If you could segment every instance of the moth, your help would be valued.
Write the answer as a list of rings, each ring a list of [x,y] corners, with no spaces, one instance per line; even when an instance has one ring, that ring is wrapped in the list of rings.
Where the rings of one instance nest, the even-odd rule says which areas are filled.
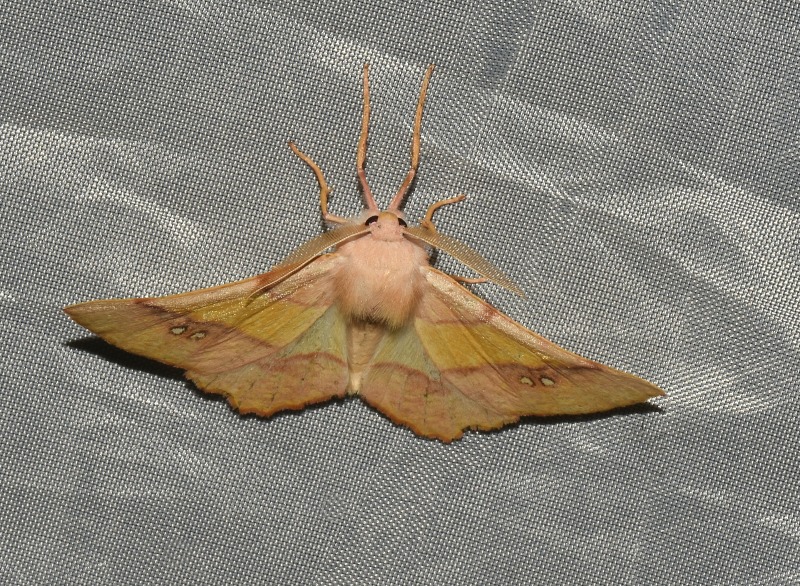
[[[269,272],[234,283],[165,297],[97,300],[65,307],[69,317],[118,348],[183,369],[187,378],[203,391],[223,395],[237,412],[265,416],[355,394],[397,424],[410,428],[418,435],[447,442],[460,438],[466,430],[492,430],[517,421],[522,417],[595,413],[643,402],[664,392],[645,380],[576,355],[530,331],[470,292],[463,284],[491,281],[521,295],[520,287],[470,247],[437,231],[431,218],[438,208],[464,200],[464,194],[433,203],[418,226],[409,226],[400,208],[416,175],[420,159],[421,122],[433,65],[425,71],[414,120],[410,169],[385,211],[379,209],[367,181],[365,169],[370,110],[369,69],[363,66],[363,109],[357,155],[357,174],[366,207],[357,219],[346,219],[328,212],[329,187],[320,167],[291,141],[288,146],[315,173],[323,219],[338,226],[303,244]],[[476,278],[453,277],[430,266],[429,249],[441,249],[480,275]]]

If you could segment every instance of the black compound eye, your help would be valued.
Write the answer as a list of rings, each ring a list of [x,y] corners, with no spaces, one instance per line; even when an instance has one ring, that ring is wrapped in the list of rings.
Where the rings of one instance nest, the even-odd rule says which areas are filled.
[[[371,224],[377,221],[378,220],[378,216],[371,216],[366,220],[365,225],[369,226]]]
[[[400,226],[407,227],[407,223],[401,218],[398,218],[398,222]]]

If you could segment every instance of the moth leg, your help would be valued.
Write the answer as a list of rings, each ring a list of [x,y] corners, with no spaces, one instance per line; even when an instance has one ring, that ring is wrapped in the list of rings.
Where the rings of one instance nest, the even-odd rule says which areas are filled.
[[[432,220],[433,213],[438,209],[443,206],[460,202],[466,198],[466,194],[459,194],[458,196],[438,201],[430,205],[423,219],[420,223],[421,226],[433,232],[437,232]]]
[[[411,154],[411,163],[410,168],[404,180],[389,206],[388,210],[397,210],[402,202],[409,188],[415,177],[419,163],[420,156],[421,126],[423,111],[430,79],[434,69],[434,64],[430,64],[426,70],[423,79],[415,115]]]
[[[372,194],[367,181],[365,169],[368,132],[370,113],[370,102],[369,79],[369,64],[365,63],[363,69],[363,101],[361,129],[357,151],[357,172],[360,186],[368,209],[377,211],[378,207]]]
[[[323,173],[320,167],[307,155],[300,151],[298,147],[290,140],[289,146],[298,157],[311,168],[315,175],[320,188],[320,202],[323,219],[330,222],[342,224],[348,223],[347,219],[328,213],[328,196],[331,190],[326,181]]]
[[[450,277],[459,282],[469,284],[479,284],[489,282],[490,280],[486,278],[481,277],[479,278],[475,278],[463,277],[455,275],[450,275]]]

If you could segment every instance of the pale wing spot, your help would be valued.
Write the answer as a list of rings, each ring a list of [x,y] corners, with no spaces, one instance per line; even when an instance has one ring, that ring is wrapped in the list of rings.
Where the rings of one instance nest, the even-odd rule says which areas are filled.
[[[542,376],[540,379],[541,383],[545,386],[554,386],[556,382],[552,379],[545,376]]]
[[[533,382],[530,378],[526,376],[522,376],[519,380],[520,383],[530,386],[533,386]]]
[[[190,338],[194,340],[198,340],[202,339],[206,336],[206,332],[204,331],[197,331],[190,336]]]
[[[179,335],[183,334],[186,330],[187,328],[184,326],[177,326],[179,327],[175,327],[171,328],[170,332],[175,335]]]

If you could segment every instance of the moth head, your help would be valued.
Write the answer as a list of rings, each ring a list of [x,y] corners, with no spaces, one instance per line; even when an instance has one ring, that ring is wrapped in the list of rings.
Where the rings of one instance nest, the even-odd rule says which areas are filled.
[[[372,236],[379,240],[390,241],[397,241],[402,240],[407,224],[400,212],[394,210],[379,212],[370,210],[369,214],[363,224],[368,227]]]

